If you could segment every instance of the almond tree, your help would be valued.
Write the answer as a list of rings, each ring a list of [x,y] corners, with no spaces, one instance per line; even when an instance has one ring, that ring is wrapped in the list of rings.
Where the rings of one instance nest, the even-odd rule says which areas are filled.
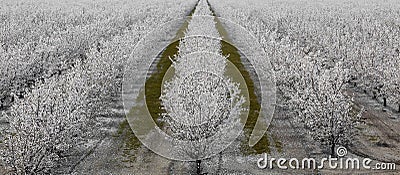
[[[383,93],[385,93],[385,97],[387,97],[389,102],[393,102],[393,104],[397,105],[397,109],[399,113],[400,111],[400,76],[399,72],[400,66],[400,61],[397,59],[393,59],[386,64],[381,67],[383,70],[383,77],[382,81],[384,82],[384,86],[382,88]],[[386,103],[386,99],[384,99],[385,101],[384,102]]]
[[[5,115],[9,123],[9,127],[4,135],[4,147],[1,151],[1,158],[12,174],[35,174],[52,173],[62,166],[63,161],[73,158],[75,150],[85,143],[96,134],[95,125],[95,116],[107,112],[109,108],[105,102],[118,88],[114,75],[115,65],[111,64],[104,64],[109,58],[103,57],[94,51],[88,53],[88,58],[84,64],[80,62],[65,74],[47,79],[42,82],[38,82],[31,92],[21,99],[17,98],[15,102],[10,109]]]
[[[352,106],[352,101],[344,93],[345,88],[348,81],[348,70],[344,69],[342,64],[338,63],[332,66],[324,67],[318,58],[315,59],[306,57],[305,59],[299,59],[305,62],[300,64],[297,70],[298,72],[298,79],[294,85],[294,89],[292,99],[291,98],[292,107],[298,115],[297,120],[303,122],[308,129],[311,136],[322,144],[330,146],[331,154],[334,155],[336,145],[349,145],[355,133],[355,126],[357,126],[359,122],[361,112],[355,110]]]
[[[220,139],[216,136],[218,132],[224,132],[231,127],[232,123],[240,121],[238,117],[242,109],[241,106],[245,100],[240,95],[240,91],[237,85],[231,82],[227,79],[208,72],[199,71],[185,77],[177,78],[166,85],[165,93],[162,97],[162,103],[167,112],[163,116],[164,120],[167,124],[169,133],[174,139],[190,141],[191,145],[188,147],[178,147],[180,153],[185,154],[192,159],[196,160],[197,168],[197,174],[201,174],[201,159],[208,158],[208,154],[211,154],[213,139]]]
[[[12,174],[28,174],[51,173],[53,169],[58,167],[60,162],[69,157],[71,153],[71,149],[76,147],[86,136],[89,132],[89,115],[86,110],[89,105],[85,95],[88,92],[82,79],[79,79],[79,75],[69,74],[58,81],[55,78],[47,80],[44,84],[40,85],[23,99],[17,99],[11,108],[9,114],[6,114],[10,126],[8,132],[5,136],[4,147],[2,151],[2,158],[6,165],[10,170]]]

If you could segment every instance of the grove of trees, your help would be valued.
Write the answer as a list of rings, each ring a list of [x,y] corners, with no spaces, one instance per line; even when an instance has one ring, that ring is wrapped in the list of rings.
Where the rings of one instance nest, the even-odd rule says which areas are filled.
[[[174,139],[188,141],[189,144],[175,146],[179,154],[185,154],[192,159],[196,161],[196,174],[202,174],[201,164],[203,159],[208,158],[213,155],[220,146],[216,146],[211,143],[220,140],[225,140],[218,135],[219,132],[229,132],[235,122],[239,122],[239,116],[243,109],[242,105],[245,99],[240,94],[238,84],[233,82],[225,75],[224,76],[227,58],[222,55],[220,37],[215,25],[214,17],[206,0],[200,0],[192,16],[187,29],[185,33],[185,37],[180,40],[178,55],[172,58],[175,71],[174,77],[170,82],[166,83],[162,97],[161,95],[162,104],[166,111],[163,115],[163,119],[167,123],[168,131]]]
[[[354,108],[352,100],[346,93],[347,88],[355,88],[361,90],[382,102],[384,106],[391,106],[400,112],[399,95],[399,82],[400,54],[399,50],[400,36],[400,30],[397,17],[400,12],[398,3],[394,1],[383,3],[368,1],[364,2],[326,1],[319,3],[308,1],[293,1],[295,0],[260,2],[254,1],[250,3],[243,1],[229,2],[209,0],[217,15],[235,22],[247,29],[263,46],[270,59],[276,73],[278,91],[280,96],[280,105],[295,112],[293,118],[297,121],[301,121],[309,130],[309,134],[320,143],[330,146],[332,155],[335,146],[351,144],[355,128],[359,123],[362,109]]]
[[[82,152],[93,139],[99,139],[102,125],[96,120],[97,116],[111,114],[110,99],[120,95],[124,61],[131,53],[135,44],[153,27],[176,18],[186,16],[194,5],[196,1],[169,2],[167,6],[153,6],[158,1],[144,2],[114,2],[116,3],[98,1],[84,3],[47,1],[19,3],[10,1],[5,3],[0,10],[0,40],[1,44],[0,51],[0,88],[1,92],[0,97],[2,115],[7,121],[6,128],[0,128],[5,131],[0,134],[0,164],[6,168],[6,174],[45,174],[72,173],[74,166],[65,163],[72,159],[76,161],[82,156]]]

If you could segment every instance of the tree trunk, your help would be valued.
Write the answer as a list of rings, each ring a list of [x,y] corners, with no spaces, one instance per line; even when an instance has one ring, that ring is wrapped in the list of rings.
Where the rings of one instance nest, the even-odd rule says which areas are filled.
[[[196,160],[196,168],[197,170],[196,171],[197,175],[201,175],[201,160]]]
[[[335,140],[335,136],[333,134],[330,136],[331,150],[331,156],[334,157],[335,157],[335,148],[336,144]]]
[[[400,102],[398,105],[398,112],[400,112]]]
[[[334,157],[335,157],[335,143],[332,143],[331,148],[331,156]]]
[[[383,104],[385,108],[387,105],[387,101],[386,97],[383,97],[383,101],[384,103]]]

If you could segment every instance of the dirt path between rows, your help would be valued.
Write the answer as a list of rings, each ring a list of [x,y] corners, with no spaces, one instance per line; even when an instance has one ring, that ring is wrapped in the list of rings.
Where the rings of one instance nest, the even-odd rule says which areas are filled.
[[[359,128],[359,134],[355,141],[355,145],[351,148],[354,153],[359,155],[383,162],[392,162],[400,165],[400,113],[394,111],[390,108],[383,107],[383,105],[379,103],[371,97],[364,93],[358,91],[354,89],[350,89],[349,94],[353,97],[355,102],[358,107],[363,107],[365,111],[363,113],[362,117],[363,123]]]

